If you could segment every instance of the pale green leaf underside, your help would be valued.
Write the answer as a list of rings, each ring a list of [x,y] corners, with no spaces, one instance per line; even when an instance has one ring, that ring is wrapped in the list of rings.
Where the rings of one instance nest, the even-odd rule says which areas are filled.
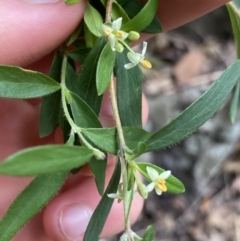
[[[41,73],[33,71],[23,69],[18,67],[10,66],[0,66],[0,97],[11,98],[19,98],[23,99],[41,97],[52,93],[60,89],[60,84],[51,78]]]
[[[14,201],[9,208],[0,222],[0,241],[10,241],[14,236],[24,225],[26,223],[42,209],[53,197],[63,184],[67,176],[68,172],[63,172],[61,173],[57,173],[49,175],[44,175],[36,177],[19,195]]]
[[[99,37],[102,36],[102,28],[103,20],[99,12],[93,7],[91,5],[88,1],[87,3],[87,6],[85,10],[84,17],[85,24],[86,24],[88,28],[94,35]]]
[[[41,146],[25,149],[14,154],[10,156],[0,163],[0,174],[16,176],[32,176],[45,174],[49,174],[64,171],[69,171],[74,168],[81,166],[87,162],[93,155],[93,151],[85,147],[70,146],[62,145],[44,145],[46,146]]]

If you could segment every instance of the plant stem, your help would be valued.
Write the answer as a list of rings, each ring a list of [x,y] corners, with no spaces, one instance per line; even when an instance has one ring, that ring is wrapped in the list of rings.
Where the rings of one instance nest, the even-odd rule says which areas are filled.
[[[99,150],[93,147],[84,137],[81,132],[82,130],[83,129],[76,125],[70,114],[68,110],[65,93],[69,90],[67,89],[66,84],[66,74],[67,60],[67,56],[64,54],[62,65],[61,74],[61,97],[63,109],[65,116],[73,131],[73,132],[77,134],[82,144],[93,151],[97,159],[105,159],[105,154]]]
[[[127,162],[125,158],[125,153],[124,153],[126,146],[125,140],[124,138],[123,131],[118,109],[116,93],[114,80],[112,74],[109,86],[111,101],[113,110],[114,118],[116,125],[117,130],[120,143],[120,147],[119,156],[121,162],[121,166],[123,183],[123,202],[124,208],[125,228],[126,233],[130,238],[131,236],[131,226],[129,218],[129,212],[131,204],[131,200],[129,203],[128,190],[128,179]],[[108,0],[107,2],[106,11],[106,16],[105,21],[110,23],[111,19],[112,7],[112,0]]]

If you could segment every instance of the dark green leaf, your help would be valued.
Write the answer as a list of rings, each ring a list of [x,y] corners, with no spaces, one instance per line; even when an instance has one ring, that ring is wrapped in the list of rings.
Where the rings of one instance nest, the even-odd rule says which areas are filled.
[[[127,14],[121,6],[121,5],[116,2],[113,2],[112,11],[112,19],[115,20],[121,17],[122,19],[122,24],[124,24],[128,22],[130,20]]]
[[[89,164],[90,168],[94,175],[95,181],[99,194],[102,196],[104,192],[105,178],[107,163],[107,159],[103,160],[98,160],[94,157],[93,156],[90,160]]]
[[[123,53],[117,54],[116,63],[117,90],[118,105],[122,126],[130,126],[141,127],[142,125],[142,82],[143,76],[141,71],[138,66],[131,69],[126,70],[123,65],[129,62],[127,55],[127,49]]]
[[[14,154],[10,156],[0,163],[0,173],[5,175],[22,176],[33,176],[38,175],[55,173],[56,172],[67,171],[80,166],[86,163],[93,155],[93,151],[85,147],[70,146],[64,145],[44,145],[46,146],[41,146],[25,149]]]
[[[167,192],[168,192],[176,194],[183,193],[185,190],[185,188],[182,182],[172,175],[170,175],[166,180]],[[136,163],[137,166],[139,171],[147,180],[151,182],[151,180],[148,175],[146,168],[148,166],[158,171],[159,175],[160,174],[165,171],[165,170],[155,165],[149,163],[145,163],[141,162],[142,163]]]
[[[233,32],[234,36],[235,44],[236,48],[237,58],[240,59],[240,16],[238,17],[232,4],[230,3],[229,3],[225,5],[227,7],[231,22]]]
[[[108,129],[102,128],[94,129],[90,128],[92,129],[84,129],[82,132],[87,139],[96,146],[106,152],[116,155],[118,151],[118,148],[117,133],[115,128],[106,128]],[[123,127],[124,136],[126,141],[127,146],[131,149],[135,150],[138,146],[139,142],[145,142],[150,138],[151,134],[140,128],[128,127]]]
[[[101,37],[102,35],[102,27],[103,21],[102,17],[98,11],[88,2],[87,1],[87,5],[84,14],[84,21],[90,31],[96,36]]]
[[[78,62],[82,64],[86,58],[90,51],[90,48],[81,48],[83,49],[78,49],[67,52],[68,57],[69,57]]]
[[[96,73],[97,65],[100,54],[106,43],[106,40],[103,36],[94,46],[84,62],[80,71],[77,77],[77,79],[74,90],[73,92],[80,96],[93,110],[96,114],[97,115],[98,115],[101,107],[102,97],[97,95],[96,82]]]
[[[72,99],[71,103],[70,104],[72,112],[75,122],[79,127],[86,128],[101,128],[102,126],[98,118],[91,108],[87,105],[85,101],[83,101],[80,97],[75,94],[71,92],[70,92]]]
[[[213,115],[221,106],[239,79],[240,73],[240,60],[238,60],[224,71],[224,72],[200,98],[191,105],[180,115],[175,119],[152,136],[147,142],[147,151],[151,151],[159,149],[170,146],[180,141],[195,131]]]
[[[29,70],[25,70],[21,68],[12,66],[0,66],[0,97],[11,98],[19,98],[24,99],[40,97],[46,95],[53,93],[60,89],[60,84],[51,78],[41,73],[34,71]]]
[[[149,225],[151,226],[148,226],[145,232],[143,237],[143,241],[153,241],[155,235],[155,231],[153,227],[154,226]]]
[[[74,87],[76,83],[77,77],[75,70],[69,62],[67,62],[66,69],[66,74],[65,79],[66,77],[66,84],[67,88],[71,91],[73,91],[75,87]]]
[[[121,5],[125,4],[127,2],[131,0],[117,0],[117,2]]]
[[[143,30],[148,26],[150,25],[154,18],[155,17],[158,6],[158,0],[149,0],[144,6],[141,10],[136,6],[138,5],[137,1],[134,1],[135,5],[128,8],[130,9],[131,8],[134,12],[134,16],[130,21],[123,25],[122,30],[126,31],[127,32],[131,31],[135,31],[139,32]],[[127,13],[128,13],[126,9],[125,8],[126,5],[123,6],[123,7]],[[135,8],[138,8],[137,12],[137,16],[135,10]],[[125,4],[128,4],[132,2],[133,0],[130,1]],[[154,26],[155,28],[155,24],[156,24],[155,22]]]
[[[63,172],[61,173],[57,173],[49,175],[44,175],[36,177],[19,195],[11,205],[0,222],[0,241],[7,241],[11,240],[14,236],[24,225],[26,223],[42,209],[54,196],[63,184],[67,176],[68,172]]]
[[[94,212],[88,225],[83,241],[97,241],[99,240],[99,236],[104,226],[106,220],[111,209],[114,199],[108,197],[107,194],[113,193],[117,193],[118,186],[120,179],[121,170],[120,166],[120,162],[118,161],[114,172],[107,188],[102,198]]]
[[[107,43],[104,48],[100,56],[97,67],[96,79],[96,83],[97,87],[98,95],[102,95],[104,93],[108,86],[110,82],[113,71],[114,66],[115,62],[116,55],[116,51],[112,51],[112,50],[109,43]]]
[[[234,94],[231,104],[230,111],[230,118],[232,123],[234,123],[236,119],[237,115],[238,107],[240,87],[240,82],[238,81],[235,87]]]
[[[55,129],[59,122],[60,111],[61,105],[61,94],[60,90],[50,95],[43,97],[40,114],[39,133],[40,137],[44,137],[50,135]],[[61,74],[62,56],[58,53],[56,53],[51,67],[50,73],[50,77],[57,81],[58,82],[60,82]]]
[[[81,32],[83,26],[81,23],[77,28],[72,34],[69,38],[66,43],[67,46],[69,46],[75,42],[78,38]]]

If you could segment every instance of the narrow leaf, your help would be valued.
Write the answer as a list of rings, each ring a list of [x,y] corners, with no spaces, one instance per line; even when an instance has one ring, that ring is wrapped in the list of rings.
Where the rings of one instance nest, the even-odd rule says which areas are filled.
[[[185,190],[185,188],[182,182],[172,175],[170,175],[166,180],[167,192],[173,193],[176,194],[183,193]],[[165,170],[155,165],[149,163],[145,163],[141,162],[142,163],[136,163],[137,166],[139,171],[147,180],[151,182],[151,180],[147,172],[146,167],[148,166],[158,171],[159,175],[160,174],[165,171]]]
[[[118,161],[114,172],[107,188],[102,198],[94,212],[88,225],[83,241],[98,241],[99,239],[100,234],[104,226],[106,220],[111,209],[114,199],[108,197],[107,194],[114,193],[116,193],[119,184],[121,171],[120,164],[120,162]]]
[[[87,5],[84,14],[84,19],[85,23],[90,31],[96,36],[101,37],[102,35],[102,27],[103,21],[102,17],[98,11],[88,2],[87,1]]]
[[[224,71],[220,78],[214,82],[210,88],[197,100],[184,111],[175,119],[152,136],[147,142],[147,151],[151,151],[167,147],[177,143],[195,131],[204,123],[210,118],[214,115],[221,106],[239,79],[240,73],[240,60],[238,60]]]
[[[240,16],[238,17],[235,11],[234,6],[230,3],[226,4],[226,5],[229,15],[231,22],[234,38],[235,42],[237,58],[240,59]]]
[[[82,48],[80,49],[72,50],[68,52],[67,53],[68,57],[69,57],[78,62],[82,64],[85,60],[90,51],[90,48]]]
[[[158,6],[158,0],[149,0],[144,6],[139,13],[130,20],[130,21],[123,25],[122,30],[127,31],[125,32],[131,31],[135,31],[139,32],[146,28],[149,24],[150,25],[154,18],[155,17]]]
[[[237,115],[238,108],[240,87],[240,82],[238,81],[235,87],[234,94],[231,104],[230,111],[230,118],[232,123],[234,123],[236,119]]]
[[[70,92],[72,99],[71,103],[70,104],[72,112],[75,122],[79,127],[86,128],[101,128],[102,126],[98,118],[91,108],[87,105],[87,103],[80,98],[80,97],[75,94],[71,92]]]
[[[54,196],[63,184],[67,176],[68,172],[63,172],[61,173],[57,173],[49,175],[44,175],[36,177],[19,195],[11,205],[0,222],[0,241],[8,241],[12,239],[19,230],[49,202]]]
[[[112,11],[112,19],[115,20],[121,17],[122,18],[122,22],[123,24],[127,23],[130,19],[125,11],[122,7],[121,5],[116,2],[113,2]]]
[[[97,69],[96,83],[97,87],[98,95],[102,95],[104,93],[108,86],[110,82],[113,71],[114,66],[115,62],[116,55],[116,51],[112,51],[112,50],[109,43],[107,43],[104,48],[101,54],[98,62]]]
[[[27,70],[18,67],[8,66],[0,66],[0,97],[11,98],[19,98],[24,99],[40,97],[46,95],[50,94],[60,89],[60,84],[51,78],[39,72]]]
[[[44,137],[50,135],[55,129],[59,122],[60,113],[61,101],[61,94],[60,90],[56,92],[55,92],[50,95],[43,97],[42,103],[41,106],[40,116],[39,131],[40,137]],[[50,73],[50,77],[57,81],[58,82],[60,82],[61,73],[62,57],[59,53],[56,53],[51,67]]]
[[[149,225],[151,226],[148,226],[145,232],[143,237],[143,241],[153,241],[155,235],[155,231],[153,227],[154,226]]]
[[[94,157],[93,157],[90,159],[89,166],[94,175],[95,182],[99,193],[102,196],[104,192],[105,178],[107,163],[107,159],[103,160],[98,160]]]
[[[100,54],[106,43],[105,37],[101,37],[97,42],[92,49],[84,62],[79,73],[77,77],[76,83],[73,92],[77,94],[79,96],[92,108],[94,112],[98,115],[101,107],[102,97],[97,95],[96,82],[96,73],[97,65]]]
[[[87,129],[84,129],[82,132],[87,139],[96,146],[102,150],[110,153],[116,155],[118,151],[118,142],[117,133],[115,128],[99,128],[97,129],[91,128]],[[128,127],[123,127],[124,136],[128,147],[133,150],[138,148],[139,142],[145,142],[150,138],[151,134],[140,128]]]
[[[138,66],[128,70],[125,69],[124,66],[125,63],[129,62],[127,55],[127,49],[123,53],[117,54],[116,63],[117,90],[118,105],[122,126],[127,126],[142,127],[142,82],[143,76]]]
[[[93,155],[93,151],[85,147],[70,146],[64,145],[44,145],[46,146],[41,146],[25,149],[14,154],[10,156],[0,163],[0,173],[5,175],[22,176],[33,176],[38,175],[56,173],[54,172],[68,171],[74,168],[81,166],[87,162]]]
[[[143,3],[138,0],[130,0],[132,1],[127,1],[123,6],[124,9],[130,18],[131,19],[133,18],[143,9],[144,5]],[[162,32],[162,26],[159,20],[155,15],[152,21],[147,27],[142,30],[141,31],[141,32],[148,33],[158,33]]]

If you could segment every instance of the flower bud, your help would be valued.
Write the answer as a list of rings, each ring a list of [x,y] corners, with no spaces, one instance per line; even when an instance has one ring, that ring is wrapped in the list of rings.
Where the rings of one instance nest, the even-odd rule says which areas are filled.
[[[141,197],[144,197],[142,198],[147,199],[148,195],[148,193],[146,189],[146,186],[141,182],[137,182],[137,190]]]
[[[119,43],[116,43],[115,47],[116,51],[120,53],[123,52],[124,48],[123,45],[118,42]]]
[[[134,31],[130,31],[128,37],[129,39],[133,41],[137,41],[140,37],[140,34],[138,32]]]
[[[72,97],[70,91],[66,88],[64,92],[65,96],[66,99],[68,104],[71,104],[72,100]]]

